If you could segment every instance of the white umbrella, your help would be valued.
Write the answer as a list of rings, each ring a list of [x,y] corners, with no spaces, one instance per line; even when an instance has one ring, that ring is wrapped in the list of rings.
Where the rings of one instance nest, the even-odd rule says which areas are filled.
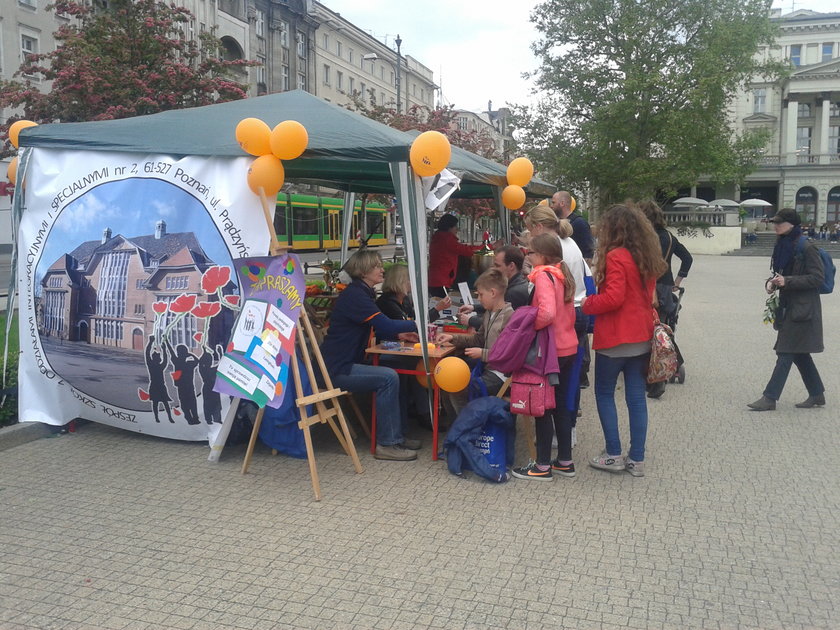
[[[703,206],[708,205],[709,202],[695,197],[682,197],[672,202],[672,206]]]
[[[729,207],[737,207],[741,204],[733,200],[722,198],[716,199],[709,202],[708,201],[708,205],[712,206]]]
[[[753,199],[742,200],[739,205],[746,207],[763,207],[772,206],[771,203],[761,199],[755,198],[751,198]]]

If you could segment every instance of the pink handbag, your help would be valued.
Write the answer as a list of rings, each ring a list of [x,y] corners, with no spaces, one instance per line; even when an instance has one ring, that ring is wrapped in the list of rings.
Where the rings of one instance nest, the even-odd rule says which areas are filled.
[[[545,376],[536,374],[528,370],[517,370],[511,375],[510,406],[511,413],[535,417],[544,416],[546,412],[554,409],[556,405],[554,389],[548,382]]]

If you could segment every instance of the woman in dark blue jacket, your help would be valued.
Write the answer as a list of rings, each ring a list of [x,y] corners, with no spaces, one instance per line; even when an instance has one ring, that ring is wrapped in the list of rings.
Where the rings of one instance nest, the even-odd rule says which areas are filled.
[[[403,433],[406,421],[402,416],[399,401],[399,376],[393,369],[364,363],[365,351],[372,328],[378,339],[398,339],[417,342],[416,326],[413,321],[389,319],[376,306],[374,286],[383,282],[384,270],[379,254],[370,250],[363,250],[353,254],[345,266],[345,270],[353,279],[337,299],[330,317],[330,324],[321,351],[334,385],[349,391],[375,392],[377,417],[375,458],[387,460],[404,461],[416,459],[415,451],[421,447],[419,441],[405,439]]]

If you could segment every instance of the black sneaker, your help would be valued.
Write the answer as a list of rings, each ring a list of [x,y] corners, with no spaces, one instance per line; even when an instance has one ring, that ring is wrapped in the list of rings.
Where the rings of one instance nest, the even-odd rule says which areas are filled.
[[[571,463],[567,465],[560,464],[558,460],[553,460],[551,463],[551,469],[555,472],[561,476],[568,477],[575,477],[576,475],[574,463]]]
[[[552,481],[553,479],[551,467],[546,470],[540,470],[535,462],[531,462],[527,467],[514,468],[512,471],[512,476],[522,479],[545,481]]]

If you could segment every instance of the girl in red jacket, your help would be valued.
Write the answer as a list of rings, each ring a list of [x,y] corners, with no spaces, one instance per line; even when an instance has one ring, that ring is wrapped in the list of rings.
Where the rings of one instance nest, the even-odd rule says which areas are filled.
[[[575,318],[574,298],[575,294],[575,284],[567,266],[563,262],[563,250],[559,239],[554,234],[541,234],[531,239],[528,257],[533,269],[528,279],[534,284],[532,304],[538,308],[535,326],[538,330],[552,325],[560,372],[558,385],[554,387],[556,407],[543,416],[535,418],[537,461],[512,471],[516,478],[552,481],[552,470],[563,476],[575,477],[575,469],[572,459],[572,449],[571,440],[573,421],[572,411],[566,408],[572,364],[577,354],[578,342],[574,328]],[[556,433],[558,440],[558,459],[551,461],[552,436]]]
[[[646,403],[646,382],[653,330],[653,297],[656,279],[666,270],[659,242],[651,224],[639,209],[622,205],[614,205],[598,220],[598,241],[594,274],[599,294],[585,298],[581,306],[584,313],[596,315],[592,348],[596,351],[594,392],[605,440],[605,450],[589,462],[592,467],[613,472],[626,470],[634,476],[644,476],[644,458],[648,417]],[[630,447],[626,460],[622,453],[615,396],[617,380],[620,373],[624,375],[625,400],[628,408],[630,431]]]

